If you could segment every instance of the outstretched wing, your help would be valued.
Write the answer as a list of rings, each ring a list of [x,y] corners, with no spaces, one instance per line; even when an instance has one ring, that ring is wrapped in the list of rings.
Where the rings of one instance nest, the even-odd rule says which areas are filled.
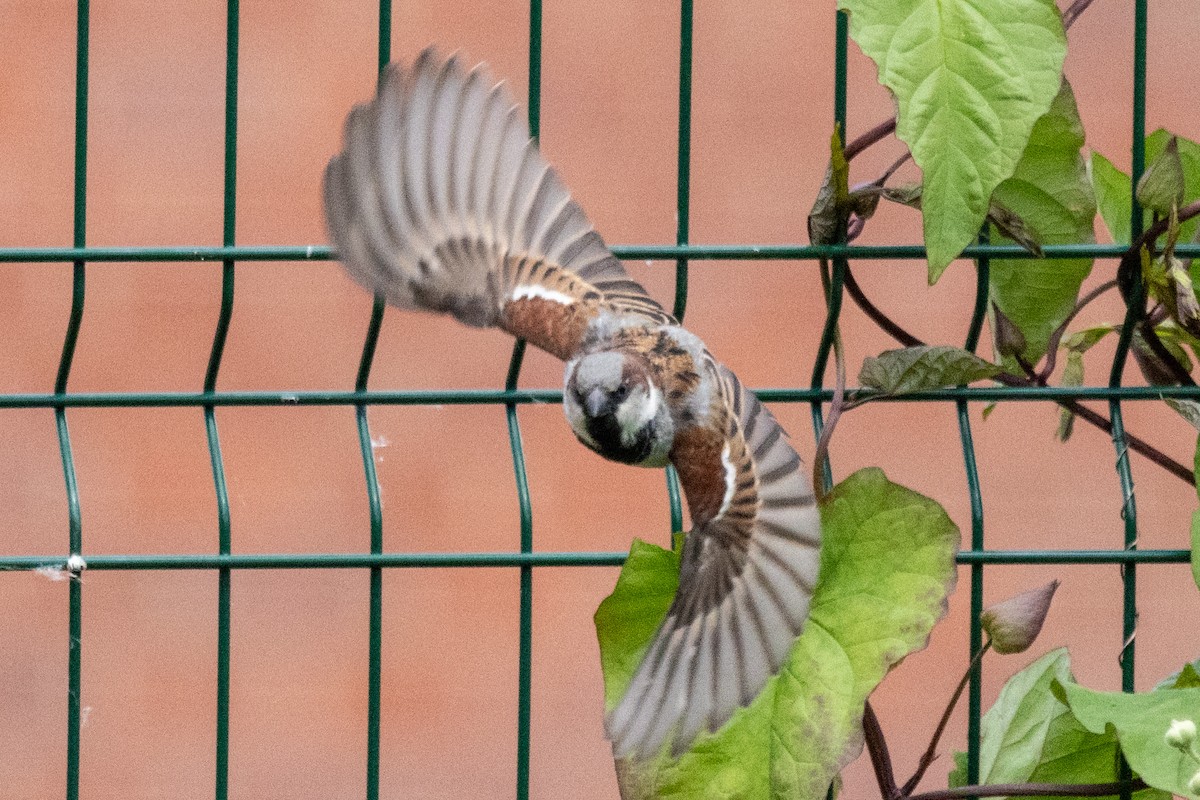
[[[801,468],[801,461],[773,416],[725,367],[718,367],[722,424],[689,429],[678,434],[672,456],[695,523],[683,546],[678,593],[623,697],[608,718],[607,728],[617,756],[654,755],[668,740],[675,755],[687,748],[700,730],[714,731],[760,692],[768,678],[778,670],[805,622],[819,571],[820,521],[812,488]]]
[[[634,315],[663,325],[675,322],[623,269],[532,141],[524,118],[501,84],[493,82],[482,63],[465,72],[455,56],[444,60],[431,48],[423,51],[411,68],[390,65],[372,102],[355,107],[346,121],[344,150],[333,158],[326,169],[323,188],[326,219],[340,259],[355,280],[397,307],[450,313],[469,325],[501,327],[564,359],[573,355],[589,322],[602,311]]]

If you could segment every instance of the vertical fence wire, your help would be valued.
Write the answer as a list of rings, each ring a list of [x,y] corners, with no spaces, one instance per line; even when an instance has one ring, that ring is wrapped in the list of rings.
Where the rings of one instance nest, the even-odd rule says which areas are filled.
[[[972,563],[970,571],[970,605],[969,656],[974,664],[970,676],[968,690],[967,784],[977,784],[979,779],[982,676],[982,660],[974,662],[974,657],[983,647],[980,618],[983,610],[983,563]],[[961,399],[956,402],[956,407],[971,509],[971,552],[982,552],[984,548],[984,514],[979,477],[967,403]],[[977,278],[974,308],[963,348],[972,353],[977,348],[988,303],[990,280],[989,259],[981,258],[976,261]],[[986,243],[988,234],[986,226],[980,237],[982,243]]]
[[[88,0],[77,0],[74,162],[74,192],[73,247],[82,248],[86,243],[86,199],[88,127],[87,123],[90,10]],[[75,800],[79,795],[80,762],[82,642],[82,587],[77,575],[69,582],[68,659],[68,699],[66,777],[66,797]],[[59,404],[54,411],[68,507],[69,529],[69,553],[79,555],[82,551],[82,527],[81,506],[65,407]],[[66,393],[84,308],[86,269],[84,261],[78,260],[73,263],[72,303],[55,383],[55,395]]]
[[[532,630],[532,565],[522,565],[519,570],[518,710],[517,731],[516,797],[520,800],[527,800],[529,793],[531,718]],[[532,511],[520,427],[515,403],[508,402],[505,409],[520,513],[520,553],[533,553]],[[531,0],[529,30],[528,124],[531,138],[540,139],[541,64],[542,56],[542,0]],[[517,386],[526,346],[525,340],[518,340],[514,347],[505,384],[506,390],[514,390]]]
[[[1143,211],[1138,201],[1136,189],[1145,167],[1145,98],[1147,43],[1147,0],[1136,0],[1134,8],[1134,49],[1132,114],[1130,242],[1136,241],[1143,231]],[[1138,534],[1134,486],[1119,397],[1109,400],[1113,442],[1116,452],[1116,468],[1122,493],[1121,515],[1124,522],[1124,549],[1136,551]],[[1129,562],[1121,567],[1123,601],[1122,640],[1119,660],[1122,677],[1122,691],[1131,692],[1135,690],[1135,643],[1137,620],[1136,583],[1137,572],[1135,563]],[[1140,270],[1131,280],[1126,312],[1113,360],[1109,383],[1112,388],[1120,387],[1134,326],[1140,323],[1144,313],[1145,289]],[[1119,776],[1124,783],[1133,776],[1127,761],[1122,757]],[[1129,800],[1132,793],[1127,787],[1121,790],[1121,800]]]
[[[234,246],[236,238],[236,186],[239,8],[237,0],[228,0],[226,28],[226,67],[224,135],[223,222],[222,242],[224,246]],[[231,635],[231,569],[224,567],[218,571],[217,677],[216,712],[215,797],[219,800],[228,798]],[[203,413],[218,512],[218,548],[221,555],[231,554],[231,518],[226,477],[214,405],[204,405]],[[226,259],[222,265],[222,285],[221,304],[204,382],[204,393],[212,393],[215,389],[233,309],[235,282],[235,262]]]
[[[829,356],[834,344],[843,296],[843,283],[848,261],[845,257],[839,256],[833,259],[832,273],[827,280],[823,272],[823,283],[827,312],[813,367],[810,385],[812,389],[824,388],[824,378]],[[842,142],[846,142],[848,54],[848,14],[839,10],[836,14],[835,43],[834,104],[834,125]],[[812,415],[815,439],[820,439],[824,425],[821,399],[812,401]],[[822,471],[825,491],[832,487],[832,472],[831,461],[827,455]],[[839,243],[845,243],[845,231],[839,233]]]
[[[369,615],[368,648],[366,785],[366,800],[378,800],[380,788],[382,654],[382,567],[372,566],[369,571]],[[358,402],[355,406],[356,426],[363,463],[370,522],[370,552],[374,555],[383,553],[383,522],[381,494],[374,458],[374,448],[368,420],[368,405]],[[384,297],[376,295],[374,299],[355,382],[355,392],[363,392],[367,389],[385,309]],[[385,69],[390,60],[392,7],[390,0],[380,0],[377,33],[377,65],[378,80],[382,80]]]
[[[680,0],[680,42],[679,59],[677,148],[676,245],[688,245],[690,234],[690,196],[693,41],[693,0]],[[673,466],[668,466],[665,472],[667,485],[671,532],[681,531],[683,527],[682,502],[678,475]],[[682,323],[686,310],[688,291],[688,258],[676,258],[673,316]]]

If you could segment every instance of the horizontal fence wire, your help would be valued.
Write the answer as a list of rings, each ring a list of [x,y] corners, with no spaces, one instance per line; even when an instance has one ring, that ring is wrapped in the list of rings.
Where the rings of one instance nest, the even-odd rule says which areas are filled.
[[[0,408],[137,407],[238,406],[426,405],[555,404],[562,403],[562,391],[558,389],[514,389],[290,391],[130,392],[55,394],[41,393],[0,395]],[[886,394],[875,390],[849,387],[848,397],[882,403],[944,401],[982,402],[1084,400],[1127,400],[1200,399],[1200,386],[1092,386],[1072,387],[1052,386],[976,387],[953,387],[900,394]],[[761,400],[769,402],[826,402],[832,399],[833,389],[820,387],[807,389],[761,387],[752,389]]]
[[[327,245],[244,245],[234,246],[0,248],[0,263],[63,263],[82,261],[101,263],[176,262],[266,261],[273,262],[336,261],[336,253]],[[610,244],[610,250],[621,260],[671,261],[712,260],[743,261],[814,261],[839,257],[856,260],[925,260],[926,246],[914,244],[880,245],[837,244],[821,245],[784,244],[681,244]],[[1043,245],[1041,257],[1017,245],[975,244],[963,249],[962,258],[971,259],[983,257],[1019,260],[1042,260],[1086,258],[1119,259],[1129,250],[1128,244],[1079,244]],[[1174,252],[1181,257],[1200,257],[1200,243],[1179,243]]]
[[[216,570],[218,589],[215,798],[227,798],[231,765],[229,723],[231,576],[233,570],[363,569],[369,572],[366,789],[367,800],[379,798],[381,760],[382,570],[420,568],[509,568],[519,570],[517,750],[515,796],[527,800],[530,789],[532,706],[532,605],[535,568],[620,567],[627,557],[624,552],[541,552],[534,549],[534,528],[518,413],[523,406],[562,403],[562,390],[518,388],[525,343],[515,344],[503,388],[456,390],[385,390],[368,388],[384,310],[381,297],[372,306],[353,390],[222,391],[217,386],[226,335],[234,312],[236,262],[326,262],[337,257],[326,245],[238,245],[236,239],[238,1],[227,0],[224,209],[221,246],[89,247],[86,234],[89,2],[77,0],[73,237],[70,248],[0,248],[0,264],[72,264],[71,309],[53,391],[0,393],[0,409],[53,409],[68,504],[67,553],[26,555],[0,554],[0,571]],[[1117,566],[1122,572],[1123,638],[1121,645],[1122,687],[1132,691],[1135,677],[1134,645],[1137,619],[1136,565],[1187,564],[1192,554],[1186,549],[1137,549],[1138,526],[1122,404],[1171,398],[1200,400],[1200,386],[1123,386],[1131,332],[1143,312],[1139,286],[1131,297],[1107,385],[1076,387],[1026,386],[965,386],[895,395],[851,387],[851,396],[876,402],[939,402],[955,404],[971,511],[970,548],[957,554],[957,563],[970,568],[971,619],[967,646],[973,655],[983,644],[978,612],[982,611],[984,567],[1042,564]],[[1121,549],[1066,550],[985,548],[985,515],[968,410],[970,403],[1070,401],[1105,401],[1111,417],[1123,530]],[[367,553],[233,553],[233,530],[217,421],[219,408],[244,407],[353,406],[361,450],[370,525]],[[387,406],[492,405],[504,409],[519,504],[519,537],[513,552],[389,552],[385,549],[380,489],[372,454],[369,408]],[[217,553],[83,554],[81,507],[68,424],[69,408],[195,407],[202,410],[212,468],[217,512]],[[222,263],[221,305],[201,392],[69,392],[68,382],[84,309],[87,264],[182,263]],[[755,391],[764,402],[810,403],[817,434],[822,424],[822,406],[833,398],[825,376],[841,305],[843,275],[848,262],[922,260],[927,255],[923,245],[698,244],[690,241],[690,202],[693,35],[693,0],[680,0],[676,230],[674,244],[623,244],[611,248],[620,259],[660,261],[674,269],[674,315],[682,320],[687,306],[689,261],[729,261],[733,269],[760,261],[828,262],[827,313],[809,387],[760,388]],[[83,661],[81,581],[72,579],[68,599],[68,707],[66,767],[68,800],[79,797]],[[1132,186],[1145,169],[1146,0],[1136,0],[1133,11]],[[987,306],[990,258],[1029,260],[1037,256],[1017,246],[990,244],[985,231],[963,254],[976,268],[975,301],[963,344],[968,351],[978,347]],[[540,127],[542,0],[530,0],[528,123],[535,139]],[[834,117],[846,140],[847,17],[839,12],[836,31]],[[968,695],[968,782],[978,780],[982,676],[976,666]],[[1044,258],[1118,259],[1127,253],[1128,244],[1045,245]],[[391,1],[381,0],[378,19],[378,69],[391,59]],[[677,477],[667,469],[670,530],[682,528],[683,514]],[[1132,197],[1130,228],[1135,238],[1145,229],[1142,209]],[[1180,257],[1200,257],[1200,243],[1177,246]]]

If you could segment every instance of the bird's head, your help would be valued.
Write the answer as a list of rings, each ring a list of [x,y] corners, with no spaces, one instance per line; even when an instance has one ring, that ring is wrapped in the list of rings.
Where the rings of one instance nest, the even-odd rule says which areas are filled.
[[[567,367],[564,397],[565,411],[576,436],[587,446],[606,458],[623,463],[645,466],[666,466],[673,439],[674,428],[669,410],[645,360],[638,355],[619,351],[605,351],[585,355],[571,362]]]

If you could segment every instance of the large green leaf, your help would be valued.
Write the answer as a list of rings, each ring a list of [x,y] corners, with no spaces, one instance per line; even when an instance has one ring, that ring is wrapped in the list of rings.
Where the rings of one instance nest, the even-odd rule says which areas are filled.
[[[992,377],[1002,371],[1000,367],[984,360],[963,349],[946,345],[931,346],[923,345],[886,351],[877,356],[865,358],[858,378],[861,385],[889,394],[898,394],[954,386]]]
[[[1110,732],[1094,733],[1081,724],[1050,689],[1055,682],[1064,683],[1071,681],[1069,657],[1065,648],[1048,653],[1008,680],[993,706],[982,718],[979,781],[983,784],[1008,783],[1106,783],[1118,780],[1116,736]],[[966,754],[958,753],[955,758],[956,767],[949,777],[949,786],[966,785]],[[1134,794],[1140,800],[1169,800],[1169,796],[1153,789]]]
[[[1070,678],[1069,657],[1066,649],[1057,649],[1043,656],[1008,680],[992,708],[981,719],[980,763],[979,776],[980,783],[1007,783],[1027,781],[1040,763],[1051,723],[1069,712],[1050,692],[1050,685],[1055,680],[1065,681]],[[956,774],[951,780],[951,785],[963,785],[965,774]]]
[[[925,238],[931,283],[978,233],[994,189],[1014,172],[1036,120],[1047,110],[1059,87],[1066,40],[1059,12],[1051,0],[839,0],[838,8],[850,12],[850,35],[878,67],[879,79],[895,96],[898,105],[897,136],[907,144],[924,175],[923,208]]]
[[[624,800],[651,798],[719,798],[821,800],[838,771],[862,751],[861,715],[866,698],[892,666],[925,644],[932,626],[945,613],[946,598],[955,581],[954,555],[959,541],[958,530],[936,502],[888,481],[879,469],[865,469],[842,481],[823,501],[822,569],[808,622],[779,675],[772,678],[758,697],[715,734],[702,734],[689,751],[675,761],[665,756],[646,762],[618,761],[617,772]],[[602,603],[596,617],[608,706],[615,704],[668,607],[676,585],[677,555],[637,541],[613,594]]]
[[[1084,141],[1084,132],[1070,84],[1065,79],[1049,110],[1038,120],[1013,175],[998,186],[992,199],[1016,213],[1042,245],[1094,242],[1095,199],[1081,152]],[[1026,343],[1022,355],[1028,364],[1036,364],[1045,352],[1051,334],[1073,309],[1081,284],[1092,268],[1092,258],[1064,259],[994,259],[990,266],[990,293],[993,304],[1022,332]],[[1011,371],[1018,371],[1015,357],[1001,361]],[[1007,243],[1012,240],[997,235],[997,241]]]
[[[1150,786],[1185,797],[1195,796],[1188,790],[1188,782],[1197,771],[1197,762],[1166,743],[1163,738],[1173,720],[1200,719],[1200,688],[1180,688],[1143,693],[1097,692],[1070,682],[1060,682],[1055,687],[1080,723],[1092,733],[1099,734],[1114,730],[1122,752],[1133,770]]]

